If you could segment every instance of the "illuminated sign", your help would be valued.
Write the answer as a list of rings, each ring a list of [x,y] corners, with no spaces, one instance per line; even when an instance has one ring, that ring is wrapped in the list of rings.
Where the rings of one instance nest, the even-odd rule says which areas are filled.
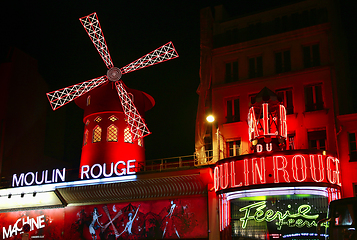
[[[311,206],[307,204],[300,205],[298,208],[296,213],[290,213],[291,206],[289,203],[288,208],[289,209],[284,212],[279,211],[275,211],[271,209],[266,209],[266,201],[262,201],[247,206],[239,209],[240,212],[244,212],[244,217],[240,218],[240,221],[242,221],[242,228],[246,228],[247,224],[249,220],[253,220],[257,222],[271,222],[276,220],[277,230],[281,230],[282,226],[295,227],[299,228],[306,227],[310,228],[317,226],[316,220],[319,216],[319,214],[310,215]]]
[[[95,179],[101,177],[121,176],[129,174],[135,174],[135,164],[136,160],[129,160],[125,161],[119,161],[114,164],[113,161],[110,165],[110,170],[108,171],[107,167],[105,162],[103,165],[99,164],[95,164],[92,166],[86,165],[82,165],[80,173],[81,179],[89,179],[93,178]]]
[[[64,167],[62,171],[58,169],[53,169],[51,173],[47,170],[42,171],[41,173],[37,172],[32,172],[22,173],[18,176],[17,174],[13,174],[12,185],[12,187],[26,186],[35,185],[47,184],[52,183],[56,183],[60,181],[64,182],[65,180],[65,175],[66,171]]]
[[[252,155],[247,155],[238,160],[237,159],[218,162],[214,169],[214,183],[215,191],[223,190],[231,188],[237,188],[255,185],[268,184],[291,183],[291,184],[308,182],[311,183],[326,183],[341,186],[341,182],[339,160],[332,156],[317,154],[292,154],[270,155],[263,155],[256,154]]]
[[[80,176],[81,180],[88,179],[107,178],[119,176],[131,175],[136,173],[136,160],[134,159],[132,160],[112,162],[109,166],[105,163],[101,165],[102,164],[95,164],[91,166],[87,165],[83,165],[80,170]],[[53,183],[66,182],[66,170],[64,167],[62,170],[58,169],[53,169],[52,171],[46,170],[39,172],[32,172],[22,173],[18,175],[13,173],[12,183],[12,187],[21,187],[26,186],[48,184]]]

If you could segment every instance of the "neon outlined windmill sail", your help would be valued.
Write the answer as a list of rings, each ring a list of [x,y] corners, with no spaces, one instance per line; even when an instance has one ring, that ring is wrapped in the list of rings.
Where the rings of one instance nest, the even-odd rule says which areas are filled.
[[[84,82],[47,93],[47,96],[53,110],[55,110],[61,107],[79,97],[109,81],[115,82],[116,89],[134,141],[140,138],[147,136],[150,132],[147,127],[144,120],[139,113],[130,97],[125,89],[125,86],[121,79],[122,75],[128,73],[150,66],[173,59],[179,57],[172,42],[169,42],[129,64],[121,68],[114,67],[101,27],[96,13],[95,12],[79,19],[108,69],[107,74]]]

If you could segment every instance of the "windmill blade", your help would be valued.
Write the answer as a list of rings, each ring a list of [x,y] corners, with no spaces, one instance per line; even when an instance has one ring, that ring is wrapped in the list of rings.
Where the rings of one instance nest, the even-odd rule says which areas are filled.
[[[93,43],[100,55],[107,67],[109,69],[113,67],[113,65],[109,51],[99,22],[96,12],[93,13],[87,16],[80,18],[79,19]]]
[[[125,89],[122,82],[120,81],[115,82],[115,83],[118,94],[120,98],[123,109],[126,116],[128,125],[129,125],[132,136],[133,141],[135,141],[148,135],[151,134],[146,125],[143,118],[141,117],[129,95]]]
[[[47,93],[46,93],[49,101],[53,110],[55,110],[59,108],[77,98],[86,93],[108,81],[107,77],[105,76],[101,76],[101,77],[93,79],[77,84],[61,89]]]
[[[123,74],[135,71],[136,70],[150,66],[169,60],[179,57],[174,46],[172,42],[170,42],[166,44],[151,52],[131,63],[120,69],[122,73]]]

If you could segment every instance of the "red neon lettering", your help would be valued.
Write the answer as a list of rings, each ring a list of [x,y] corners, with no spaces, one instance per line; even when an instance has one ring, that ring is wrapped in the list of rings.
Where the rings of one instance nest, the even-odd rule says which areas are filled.
[[[224,163],[222,167],[222,165],[220,165],[220,173],[221,183],[220,181],[221,187],[222,189],[226,189],[227,188],[229,183],[228,172],[228,163]]]
[[[277,171],[283,171],[283,175],[285,182],[290,182],[289,178],[289,174],[288,173],[285,169],[287,165],[287,159],[283,156],[273,156],[274,174],[274,183],[279,183],[279,172]],[[278,159],[281,159],[282,161],[282,167],[278,167]]]
[[[301,182],[305,181],[306,179],[306,162],[305,158],[301,155],[295,155],[292,159],[292,163],[293,177],[296,181]],[[301,171],[302,179],[299,179],[298,174],[299,176],[298,171],[299,169],[297,165],[297,158],[300,158],[301,166]]]
[[[339,174],[340,176],[339,165],[339,161],[337,158],[331,157],[327,157],[326,161],[327,177],[328,181],[332,184],[337,184],[340,186],[341,186],[340,179]],[[331,166],[331,159],[335,164],[335,169],[336,170],[332,171]]]
[[[318,168],[315,167],[315,155],[310,155],[310,161],[311,175],[312,179],[316,182],[320,182],[324,181],[325,177],[324,174],[324,170],[323,159],[322,155],[317,155],[318,159]],[[316,169],[318,169],[319,175],[319,179],[317,179],[316,174]]]
[[[214,186],[216,192],[217,190],[218,192],[220,179],[219,174],[219,168],[217,165],[214,169]]]
[[[280,112],[280,134],[282,137],[287,138],[287,131],[286,114],[286,110],[284,106],[282,105],[279,106]]]
[[[268,108],[268,104],[266,103],[264,103],[262,104],[263,108],[263,125],[264,135],[267,135],[269,132],[269,120],[268,113],[269,115]]]
[[[249,110],[248,118],[249,134],[249,140],[252,141],[253,139],[254,138],[259,135],[258,133],[256,117],[255,116],[254,107],[251,107]]]
[[[245,186],[248,186],[249,184],[249,176],[248,163],[248,159],[244,159],[244,172]]]
[[[235,166],[234,161],[231,161],[230,163],[231,167],[230,165],[231,171],[231,187],[240,187],[242,186],[242,182],[241,182],[238,184],[236,184],[235,171]]]
[[[265,173],[266,169],[265,168],[265,158],[263,157],[261,158],[259,158],[260,162],[260,168],[258,164],[258,158],[253,158],[252,161],[252,172],[253,184],[257,184],[257,178],[259,177],[261,185],[266,183]]]

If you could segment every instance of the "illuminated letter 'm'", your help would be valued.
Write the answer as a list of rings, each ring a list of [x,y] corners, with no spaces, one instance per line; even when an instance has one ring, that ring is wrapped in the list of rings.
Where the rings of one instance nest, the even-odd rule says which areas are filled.
[[[24,177],[24,173],[21,173],[18,179],[16,174],[13,174],[12,188],[13,186],[14,188],[16,183],[16,186],[19,186],[20,183],[20,186],[23,186]]]

